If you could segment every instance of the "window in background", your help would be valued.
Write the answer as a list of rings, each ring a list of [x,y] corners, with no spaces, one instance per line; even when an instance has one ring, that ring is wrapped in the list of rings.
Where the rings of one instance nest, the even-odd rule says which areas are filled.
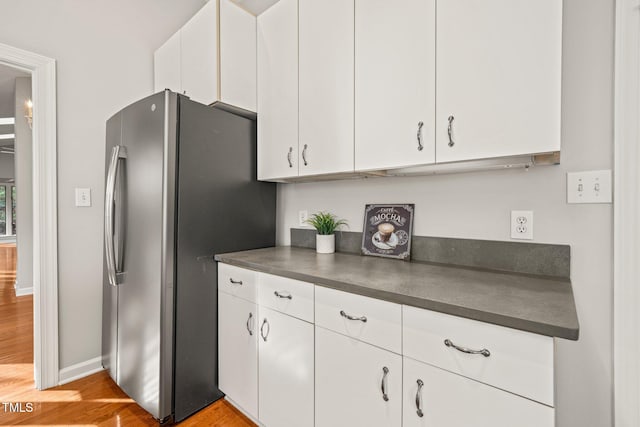
[[[5,235],[6,233],[6,185],[0,185],[0,235]]]
[[[11,230],[13,235],[16,235],[16,208],[17,204],[16,199],[16,187],[12,185],[11,190],[11,199],[12,209],[11,207],[12,215],[12,226]]]

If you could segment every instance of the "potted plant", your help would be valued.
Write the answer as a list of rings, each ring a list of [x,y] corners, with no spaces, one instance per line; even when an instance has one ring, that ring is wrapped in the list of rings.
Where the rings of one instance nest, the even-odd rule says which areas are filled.
[[[341,225],[348,225],[345,219],[339,219],[334,215],[327,212],[319,212],[311,215],[309,219],[306,222],[314,227],[317,231],[316,238],[316,253],[335,253],[335,232]]]

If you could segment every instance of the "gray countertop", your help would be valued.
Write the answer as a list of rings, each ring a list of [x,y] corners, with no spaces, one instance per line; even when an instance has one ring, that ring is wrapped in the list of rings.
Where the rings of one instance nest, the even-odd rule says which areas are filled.
[[[216,255],[214,260],[241,267],[314,283],[318,285],[393,302],[427,309],[554,337],[577,340],[579,335],[579,327],[571,283],[567,279],[499,272],[477,269],[417,262],[409,262],[343,253],[327,254],[316,254],[315,250],[295,247],[274,247],[269,248]]]

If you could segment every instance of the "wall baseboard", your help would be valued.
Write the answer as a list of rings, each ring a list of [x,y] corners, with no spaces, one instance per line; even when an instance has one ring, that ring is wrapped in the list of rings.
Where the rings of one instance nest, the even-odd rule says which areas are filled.
[[[24,296],[33,294],[33,286],[27,287],[18,287],[16,282],[14,286],[16,295],[16,297]]]
[[[101,357],[97,357],[86,361],[78,363],[66,368],[61,369],[59,372],[59,385],[67,384],[68,383],[103,370]]]

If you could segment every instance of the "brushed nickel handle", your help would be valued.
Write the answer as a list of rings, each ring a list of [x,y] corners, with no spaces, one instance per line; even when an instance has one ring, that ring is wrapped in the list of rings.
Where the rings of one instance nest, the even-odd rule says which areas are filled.
[[[289,147],[289,150],[287,156],[288,164],[289,162],[289,167],[291,168],[293,167],[292,160],[292,155],[293,147]]]
[[[420,122],[418,122],[417,138],[418,148],[417,146],[418,151],[422,151],[424,147],[422,143],[422,128],[424,124],[421,120]]]
[[[253,316],[250,312],[246,323],[246,327],[249,333],[249,335],[253,336],[253,331],[251,330],[250,323]]]
[[[452,115],[448,117],[448,136],[449,140],[448,145],[449,147],[453,147],[455,143],[453,140],[452,133],[452,124],[454,120],[454,115],[453,117]]]
[[[287,293],[288,294],[281,293],[277,291],[274,291],[274,295],[279,298],[292,300],[292,295]]]
[[[470,349],[468,348],[455,345],[451,340],[445,338],[444,343],[447,347],[451,347],[461,352],[468,354],[479,354],[485,357],[489,357],[491,352],[487,349],[477,350]]]
[[[348,314],[341,310],[340,313],[341,316],[349,320],[360,321],[365,322],[366,324],[367,320],[366,316],[356,317]]]
[[[265,318],[263,321],[263,322],[260,329],[260,334],[264,341],[266,342],[270,331],[270,326],[268,323],[267,319]],[[266,335],[264,332],[264,328],[266,324],[267,328]]]
[[[386,366],[384,367],[383,368],[383,375],[381,383],[381,387],[382,397],[384,401],[388,401],[389,399],[387,392],[387,378],[389,371],[389,370]]]
[[[417,382],[418,387],[415,399],[416,408],[416,412],[419,417],[423,417],[425,415],[424,414],[421,407],[421,391],[424,384],[424,382],[420,379],[418,379]]]
[[[239,280],[237,281],[232,278],[229,278],[230,283],[233,284],[239,285],[243,285],[243,281],[241,280]]]
[[[308,164],[306,157],[306,153],[308,146],[309,145],[305,144],[303,149],[302,154],[303,161],[305,166],[309,165]]]

